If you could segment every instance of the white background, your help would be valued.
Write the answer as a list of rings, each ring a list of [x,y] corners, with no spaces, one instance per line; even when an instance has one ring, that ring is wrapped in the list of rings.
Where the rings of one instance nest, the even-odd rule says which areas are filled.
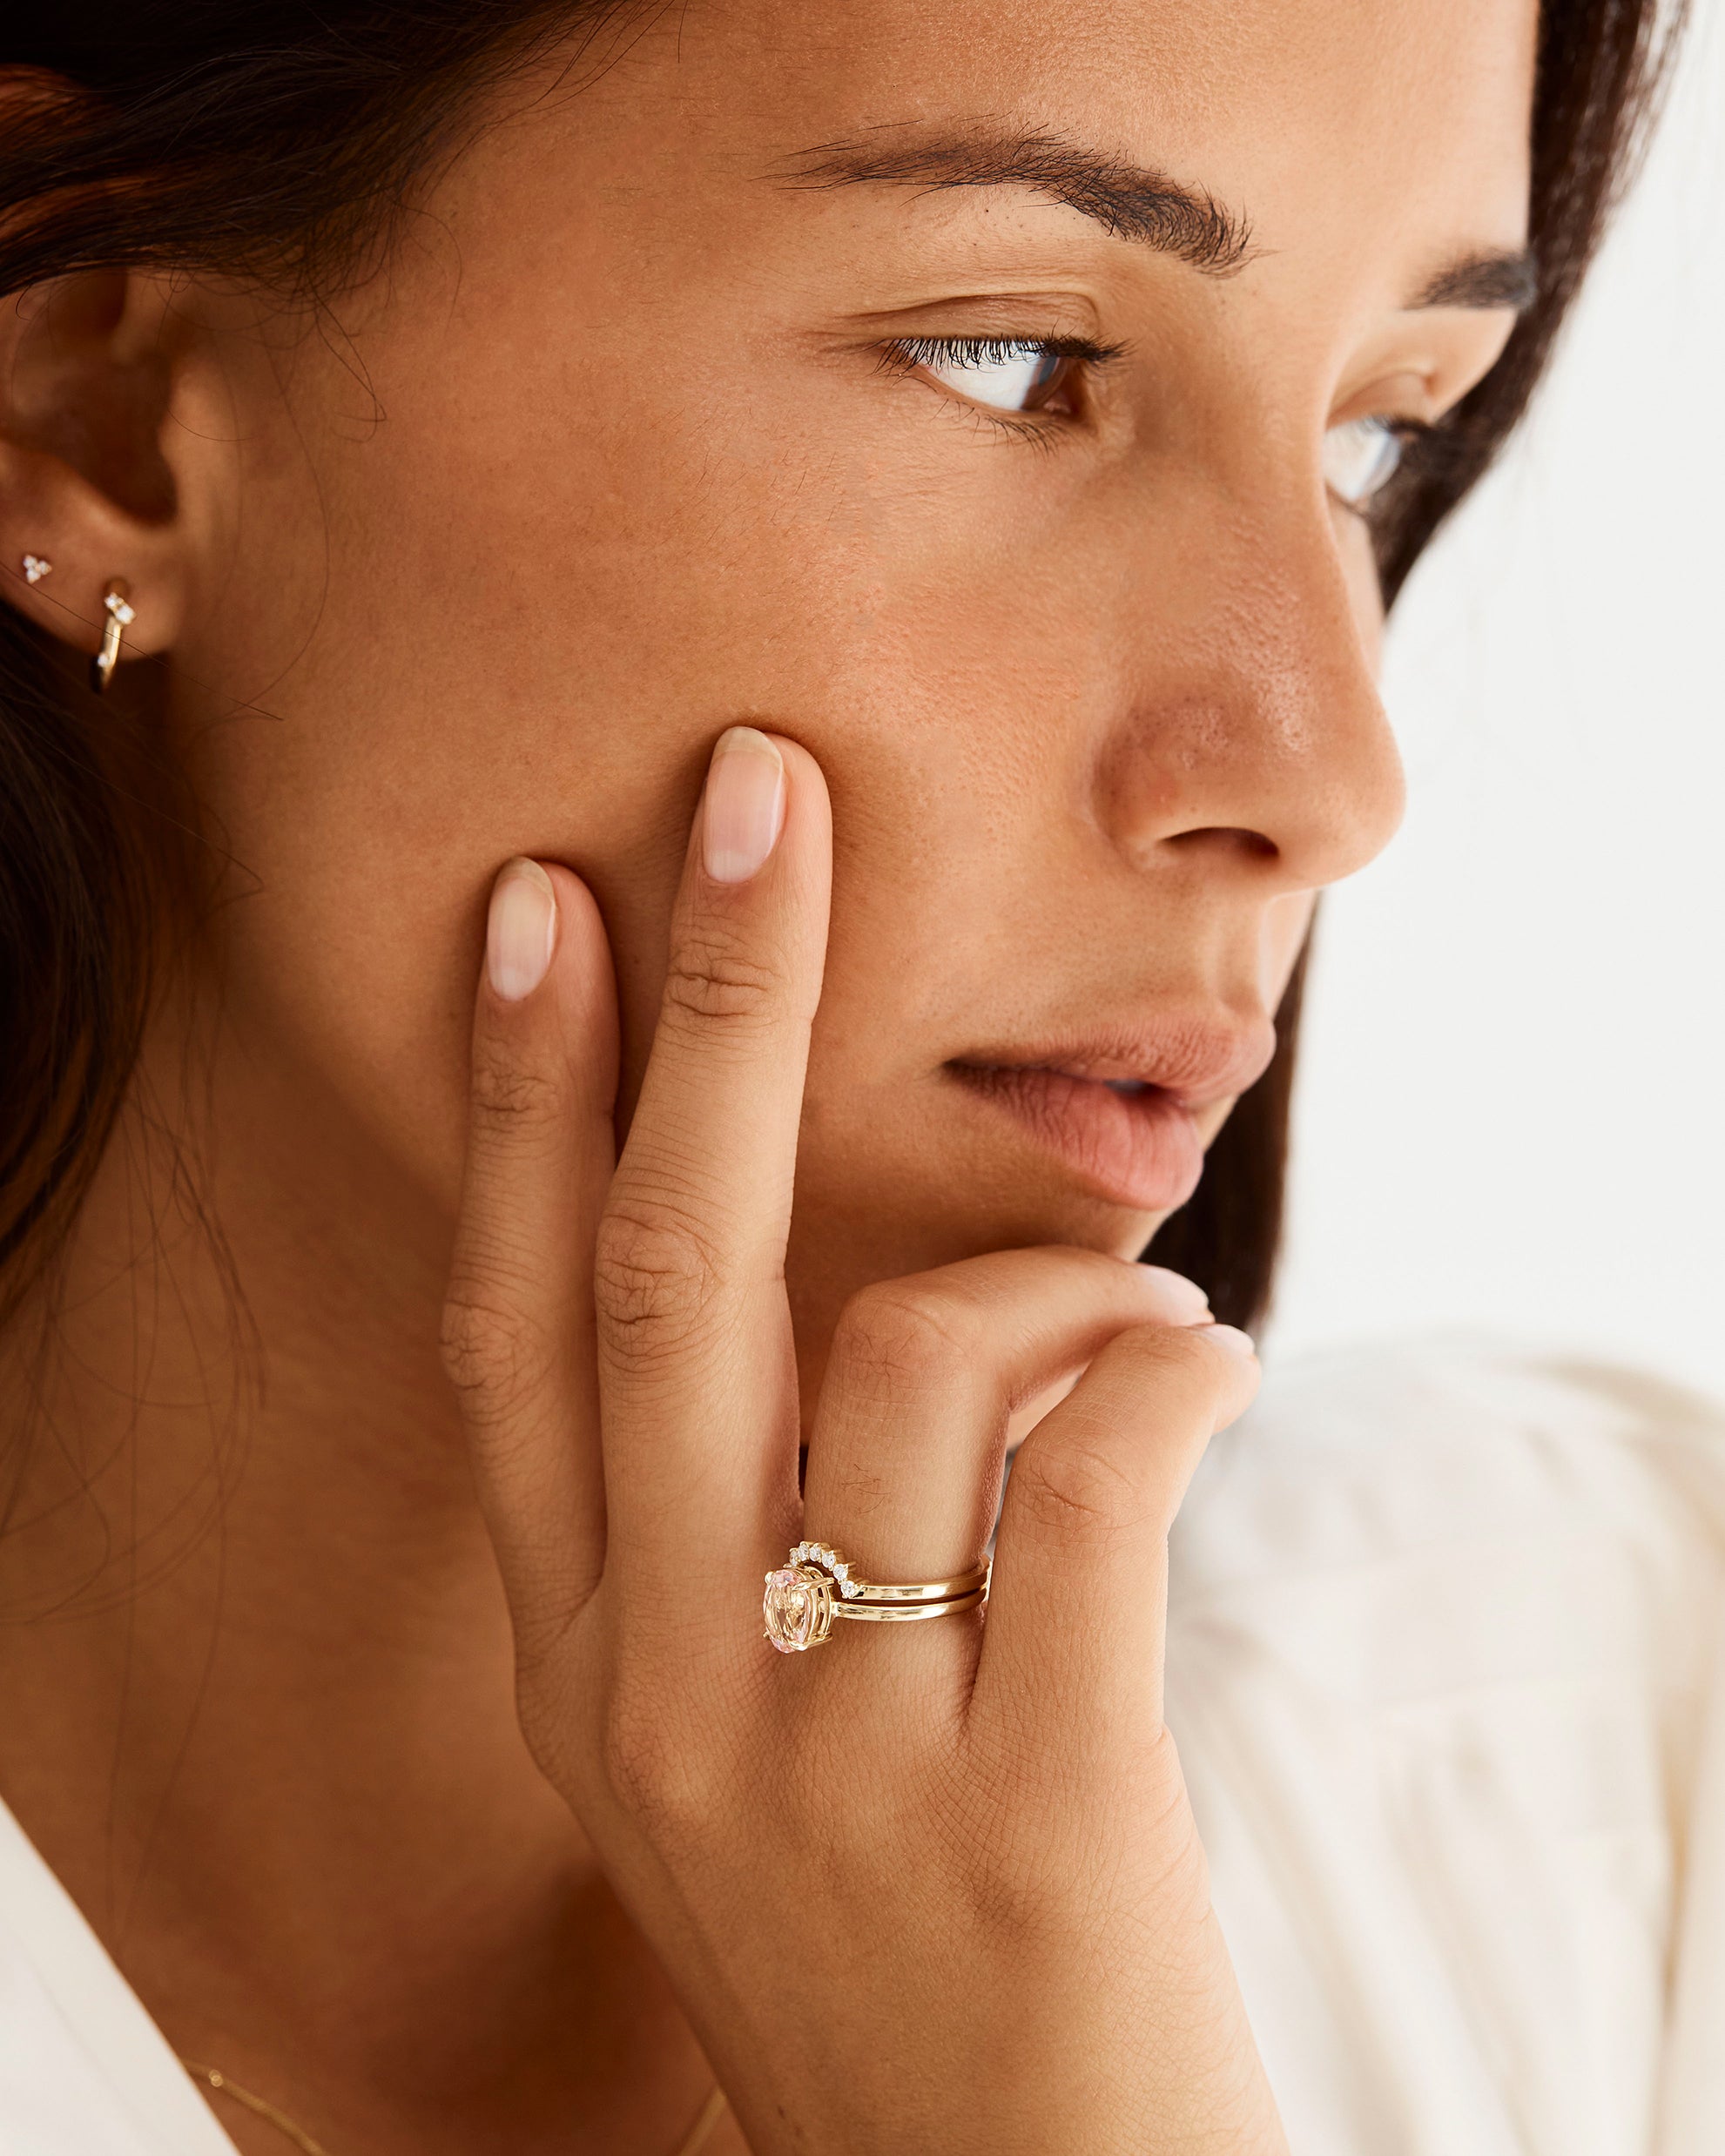
[[[1457,1323],[1651,1365],[1725,1397],[1725,9],[1701,0],[1661,131],[1587,290],[1528,428],[1419,568],[1393,621],[1385,691],[1410,771],[1410,811],[1402,833],[1379,863],[1324,899],[1301,1055],[1289,1250],[1266,1352]]]

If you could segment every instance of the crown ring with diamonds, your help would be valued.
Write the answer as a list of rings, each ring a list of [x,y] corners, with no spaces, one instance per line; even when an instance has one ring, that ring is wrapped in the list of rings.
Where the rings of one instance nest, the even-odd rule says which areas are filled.
[[[887,1585],[857,1578],[849,1561],[829,1545],[806,1540],[792,1548],[785,1565],[766,1574],[763,1609],[766,1640],[778,1651],[788,1654],[805,1651],[826,1641],[835,1618],[883,1622],[904,1622],[943,1616],[975,1607],[987,1600],[991,1570],[990,1560],[953,1579]]]

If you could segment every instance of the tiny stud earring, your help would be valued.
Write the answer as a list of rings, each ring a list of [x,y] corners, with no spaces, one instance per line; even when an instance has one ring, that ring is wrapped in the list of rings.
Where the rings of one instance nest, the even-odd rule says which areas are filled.
[[[103,603],[107,617],[104,624],[101,645],[91,665],[91,687],[98,697],[105,692],[118,662],[125,628],[135,621],[135,610],[128,603],[129,587],[124,581],[114,579],[105,588]]]
[[[40,582],[51,572],[52,565],[49,560],[27,552],[23,557],[22,565],[24,574],[28,583],[33,585]]]

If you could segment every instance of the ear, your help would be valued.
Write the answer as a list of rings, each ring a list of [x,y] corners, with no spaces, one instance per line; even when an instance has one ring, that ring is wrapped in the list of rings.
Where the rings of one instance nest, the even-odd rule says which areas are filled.
[[[125,628],[121,659],[165,651],[180,635],[200,559],[206,562],[232,435],[215,414],[192,412],[208,402],[209,368],[200,363],[202,334],[192,312],[172,303],[168,280],[149,273],[92,270],[0,300],[0,597],[74,649],[94,654],[101,641],[107,586],[123,580],[136,618]]]

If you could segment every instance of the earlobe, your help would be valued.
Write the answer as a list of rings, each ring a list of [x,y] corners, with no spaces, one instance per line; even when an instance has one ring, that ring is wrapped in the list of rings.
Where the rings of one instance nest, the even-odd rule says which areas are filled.
[[[185,317],[167,307],[165,280],[121,272],[88,272],[0,303],[0,595],[32,622],[92,658],[92,684],[102,687],[125,657],[164,652],[179,637],[193,566],[186,482],[197,475],[177,470],[164,445],[171,439],[180,463],[196,459],[200,440],[195,432],[168,424],[192,330]]]

